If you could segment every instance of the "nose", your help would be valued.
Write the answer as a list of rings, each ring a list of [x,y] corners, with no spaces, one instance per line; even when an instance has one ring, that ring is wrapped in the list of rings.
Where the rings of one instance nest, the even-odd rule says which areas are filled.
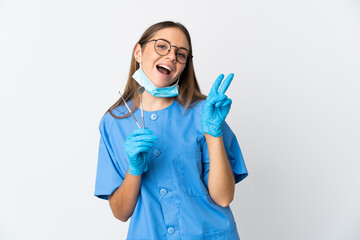
[[[165,56],[166,58],[171,60],[172,61],[176,62],[176,50],[177,52],[176,48],[172,47],[171,46],[170,52]]]

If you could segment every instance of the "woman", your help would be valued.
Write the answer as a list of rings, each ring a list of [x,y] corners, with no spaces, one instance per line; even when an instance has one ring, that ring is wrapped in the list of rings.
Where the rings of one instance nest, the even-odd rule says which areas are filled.
[[[248,175],[236,137],[224,120],[230,109],[231,101],[224,93],[230,84],[234,74],[229,75],[221,84],[224,76],[220,75],[214,84],[210,94],[206,97],[201,93],[195,76],[192,59],[192,51],[190,35],[185,27],[178,23],[166,21],[155,24],[148,28],[134,47],[128,81],[122,96],[131,108],[136,119],[142,120],[138,90],[142,85],[146,91],[141,94],[144,112],[145,128],[139,127],[120,98],[107,112],[101,121],[99,129],[101,134],[95,192],[95,196],[108,200],[114,216],[124,222],[131,218],[127,239],[239,239],[233,215],[228,206],[234,197],[235,185]]]

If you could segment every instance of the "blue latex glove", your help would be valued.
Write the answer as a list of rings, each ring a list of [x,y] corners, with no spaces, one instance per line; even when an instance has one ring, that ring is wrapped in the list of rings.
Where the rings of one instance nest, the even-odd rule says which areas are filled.
[[[219,75],[214,83],[210,92],[206,99],[202,114],[202,128],[204,133],[207,133],[215,137],[220,137],[222,134],[222,124],[226,117],[229,112],[231,106],[232,100],[227,97],[224,93],[228,88],[234,76],[231,72],[227,77],[222,83],[224,76],[223,74]]]
[[[152,131],[146,128],[145,129],[141,128],[142,129],[137,129],[132,132],[126,140],[124,145],[125,151],[129,159],[129,174],[136,176],[140,175],[148,170],[147,157],[148,151],[156,144],[154,143],[159,137],[154,136]]]

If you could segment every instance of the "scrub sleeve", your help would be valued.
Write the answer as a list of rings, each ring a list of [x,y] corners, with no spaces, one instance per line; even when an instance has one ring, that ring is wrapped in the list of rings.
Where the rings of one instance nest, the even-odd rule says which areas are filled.
[[[97,170],[95,187],[95,191],[94,195],[98,197],[103,199],[108,200],[108,195],[111,195],[122,183],[125,177],[126,171],[122,170],[127,168],[127,166],[118,166],[118,164],[121,164],[125,161],[116,161],[116,155],[113,148],[115,144],[111,140],[110,134],[111,129],[114,119],[107,117],[103,117],[101,121],[99,126],[100,134],[100,139]]]
[[[236,137],[226,122],[224,122],[222,126],[223,130],[223,140],[227,156],[234,174],[235,179],[235,183],[239,183],[242,180],[248,176],[248,174],[242,154],[241,150]],[[205,140],[202,153],[203,177],[203,181],[208,188],[209,159],[208,147]]]

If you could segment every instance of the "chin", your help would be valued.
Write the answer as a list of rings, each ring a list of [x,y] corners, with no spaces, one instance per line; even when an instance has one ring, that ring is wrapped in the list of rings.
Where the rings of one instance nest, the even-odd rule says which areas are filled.
[[[170,84],[169,82],[165,80],[161,81],[162,80],[158,80],[156,81],[152,81],[152,82],[156,87],[161,88],[167,87],[173,85],[176,81],[177,80],[172,80]]]

